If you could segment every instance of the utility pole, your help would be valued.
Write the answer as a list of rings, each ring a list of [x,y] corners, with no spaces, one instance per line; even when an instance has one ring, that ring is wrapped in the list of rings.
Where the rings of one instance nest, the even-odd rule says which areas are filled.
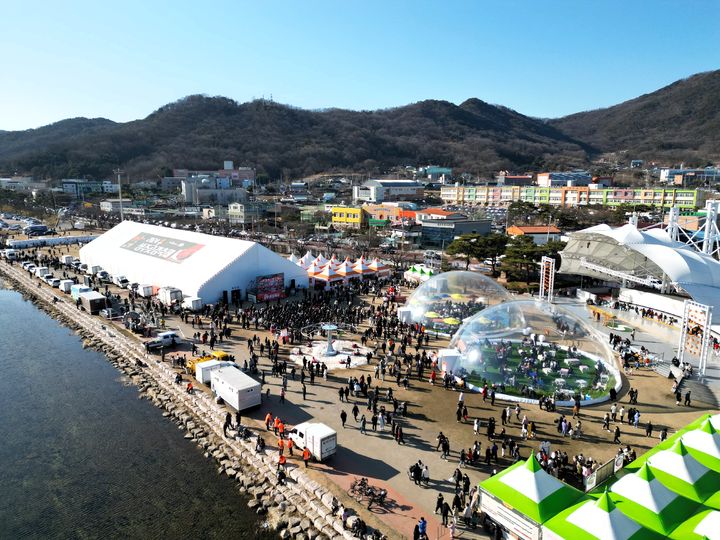
[[[119,193],[118,191],[119,197],[120,222],[124,221],[123,210],[122,188],[121,186],[121,175],[123,171],[119,168],[118,168],[113,172],[117,173]]]

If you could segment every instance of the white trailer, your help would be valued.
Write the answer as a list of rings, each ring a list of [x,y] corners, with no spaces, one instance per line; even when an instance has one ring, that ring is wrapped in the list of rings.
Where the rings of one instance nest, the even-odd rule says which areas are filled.
[[[307,447],[313,457],[318,461],[323,461],[336,453],[337,443],[337,432],[325,424],[312,422],[304,422],[295,426],[289,435],[299,450]]]
[[[226,366],[234,366],[234,363],[228,361],[208,360],[207,361],[201,362],[195,364],[195,377],[197,381],[207,385],[211,380],[211,373],[216,370]]]
[[[225,366],[211,372],[211,388],[215,395],[222,398],[227,404],[239,411],[240,411],[261,405],[261,384],[235,367]]]
[[[60,281],[59,288],[62,292],[67,293],[71,292],[71,288],[75,283],[74,281],[69,279],[65,279]]]
[[[173,305],[177,303],[182,303],[183,296],[181,290],[173,287],[163,287],[158,290],[157,299],[163,304],[167,306]]]
[[[137,291],[136,291],[139,296],[147,298],[151,297],[153,294],[153,285],[142,284],[138,286]]]
[[[189,310],[193,312],[197,312],[201,310],[203,306],[202,299],[198,297],[184,296],[182,303],[182,307]]]

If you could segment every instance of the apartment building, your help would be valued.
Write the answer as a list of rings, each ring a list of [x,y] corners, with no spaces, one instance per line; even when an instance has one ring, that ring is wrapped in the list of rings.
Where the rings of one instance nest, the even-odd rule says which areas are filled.
[[[704,201],[704,194],[701,190],[673,188],[594,188],[590,186],[572,186],[550,187],[526,186],[467,186],[453,185],[441,187],[441,198],[445,204],[464,204],[503,207],[509,206],[511,203],[520,201],[538,205],[545,204],[554,206],[567,207],[595,205],[602,206],[615,206],[621,204],[642,204],[668,208],[674,206],[690,209],[702,205]]]

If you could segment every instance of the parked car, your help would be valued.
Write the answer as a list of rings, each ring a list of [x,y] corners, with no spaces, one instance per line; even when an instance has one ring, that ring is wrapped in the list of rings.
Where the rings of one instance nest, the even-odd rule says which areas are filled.
[[[100,316],[104,318],[111,319],[119,318],[123,316],[127,310],[122,306],[111,308],[107,308],[100,311]]]
[[[164,332],[160,332],[157,337],[145,343],[147,347],[150,350],[158,349],[162,347],[173,347],[180,343],[181,339],[176,332],[172,331],[166,331]]]

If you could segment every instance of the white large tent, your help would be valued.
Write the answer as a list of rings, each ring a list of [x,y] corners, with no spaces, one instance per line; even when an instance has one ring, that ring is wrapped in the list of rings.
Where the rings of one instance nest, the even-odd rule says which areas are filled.
[[[611,271],[642,278],[654,278],[658,284],[665,274],[673,285],[683,289],[697,302],[710,305],[720,305],[720,263],[710,255],[697,251],[689,245],[672,240],[666,231],[660,229],[640,230],[630,223],[616,229],[604,224],[572,233],[566,246],[561,253],[562,263],[560,273],[583,275],[607,280]],[[720,311],[713,316],[715,323],[720,322]]]
[[[168,286],[179,288],[185,296],[198,296],[206,303],[214,303],[224,298],[230,300],[237,290],[243,299],[248,290],[261,284],[274,281],[258,279],[275,275],[274,283],[279,284],[278,274],[282,274],[282,286],[287,287],[308,287],[308,275],[304,269],[257,243],[150,225],[125,220],[79,250],[81,261],[90,266],[99,266],[114,276],[123,275],[130,281],[159,287]]]

